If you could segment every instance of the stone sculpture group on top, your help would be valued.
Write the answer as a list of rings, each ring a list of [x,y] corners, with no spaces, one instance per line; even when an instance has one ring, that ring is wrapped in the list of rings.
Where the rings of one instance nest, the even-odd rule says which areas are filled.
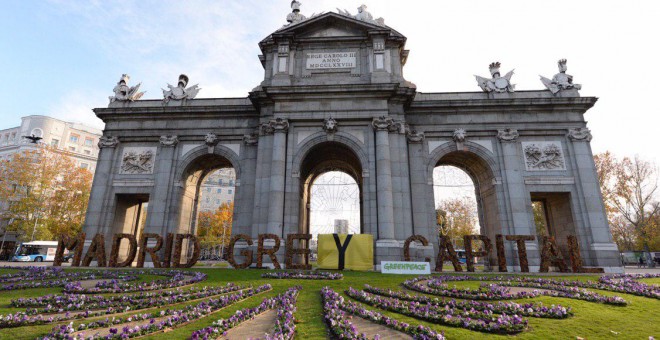
[[[516,84],[512,84],[511,79],[514,74],[513,69],[502,77],[500,72],[501,62],[494,62],[489,65],[491,78],[475,76],[479,87],[486,93],[514,93]],[[555,95],[565,90],[580,90],[582,86],[573,82],[573,76],[567,74],[567,59],[562,59],[558,61],[559,72],[551,79],[541,76],[541,81],[547,89]],[[167,85],[168,89],[163,89],[163,103],[167,104],[170,100],[181,101],[195,98],[201,89],[198,85],[187,87],[190,78],[184,74],[180,74],[177,86]],[[127,84],[130,77],[124,73],[113,90],[114,96],[109,97],[111,103],[116,101],[123,102],[131,102],[141,99],[145,92],[139,92],[141,83],[131,88]],[[357,20],[376,25],[385,26],[383,18],[374,19],[373,15],[368,11],[366,5],[362,5],[358,8],[358,12],[355,16],[346,10],[337,9],[339,14]],[[292,12],[286,16],[287,26],[299,23],[310,19],[316,16],[307,17],[301,13],[302,3],[297,0],[293,0],[291,4]],[[330,131],[335,130],[331,127]]]

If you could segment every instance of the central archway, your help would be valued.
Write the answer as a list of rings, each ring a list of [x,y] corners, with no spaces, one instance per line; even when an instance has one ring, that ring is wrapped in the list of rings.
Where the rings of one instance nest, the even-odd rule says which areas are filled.
[[[315,192],[312,190],[315,183],[320,182],[325,185],[351,185],[350,181],[344,181],[341,183],[333,183],[330,181],[321,179],[323,175],[330,174],[337,174],[337,176],[347,176],[352,179],[357,186],[358,191],[357,196],[359,204],[359,217],[357,223],[359,225],[358,232],[359,234],[364,226],[362,196],[363,198],[363,180],[362,178],[363,168],[359,158],[351,149],[341,143],[328,141],[318,144],[313,147],[309,150],[301,163],[300,170],[301,180],[300,184],[301,202],[299,221],[299,232],[306,234],[313,234],[314,230],[311,229],[312,203],[312,198]]]

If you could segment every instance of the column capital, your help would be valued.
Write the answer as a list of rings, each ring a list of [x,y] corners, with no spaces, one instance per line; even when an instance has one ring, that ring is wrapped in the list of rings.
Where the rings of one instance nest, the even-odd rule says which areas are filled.
[[[276,133],[286,133],[289,128],[289,124],[288,120],[281,118],[271,119],[268,123],[263,123],[261,126],[261,130],[262,134],[266,135],[270,135]]]
[[[591,141],[593,137],[591,133],[591,130],[585,127],[586,128],[579,128],[569,129],[567,136],[571,141],[576,142],[589,142]]]
[[[115,148],[120,142],[117,136],[103,136],[99,139],[98,146],[100,149],[105,148]]]
[[[423,142],[425,138],[425,136],[424,132],[418,132],[414,129],[407,131],[407,138],[409,143],[414,144],[418,144]]]
[[[381,117],[373,119],[372,124],[374,130],[379,131],[389,131],[393,128],[394,124],[394,120],[390,117],[381,116]]]
[[[498,139],[502,142],[516,142],[519,137],[519,133],[517,129],[516,129],[506,128],[508,129],[504,129],[498,130],[498,136],[497,134]]]
[[[243,142],[247,145],[252,145],[250,146],[257,145],[258,143],[259,135],[260,134],[256,132],[248,135],[244,135],[243,140]]]
[[[178,136],[172,135],[167,135],[165,136],[161,136],[160,139],[160,144],[164,146],[165,147],[175,147],[178,145],[179,141]]]

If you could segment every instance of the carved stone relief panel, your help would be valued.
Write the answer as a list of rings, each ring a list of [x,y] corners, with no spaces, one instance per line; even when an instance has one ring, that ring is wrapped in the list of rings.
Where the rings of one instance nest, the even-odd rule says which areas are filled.
[[[560,141],[539,141],[537,142],[522,142],[523,155],[526,168],[527,171],[547,171],[566,170],[564,154]]]
[[[155,159],[157,149],[156,147],[127,147],[123,150],[120,174],[153,174]]]

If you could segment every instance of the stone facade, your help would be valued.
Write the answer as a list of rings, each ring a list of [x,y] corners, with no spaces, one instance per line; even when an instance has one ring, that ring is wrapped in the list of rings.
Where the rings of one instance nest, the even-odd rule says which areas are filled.
[[[433,169],[439,165],[454,165],[466,170],[476,183],[481,229],[494,243],[495,235],[535,235],[531,200],[545,200],[560,237],[567,233],[577,235],[586,265],[618,270],[618,252],[610,236],[588,137],[581,138],[586,125],[584,114],[598,99],[580,96],[574,89],[556,97],[551,91],[443,93],[418,93],[415,85],[403,78],[403,68],[407,60],[406,38],[395,30],[381,24],[334,13],[327,13],[285,26],[259,43],[266,79],[244,98],[175,101],[147,100],[116,102],[94,111],[106,124],[105,137],[119,140],[101,149],[85,229],[88,235],[119,233],[125,225],[117,208],[148,200],[148,212],[144,229],[148,233],[193,232],[201,179],[218,168],[233,167],[236,173],[233,234],[249,234],[255,241],[258,234],[271,233],[280,236],[307,232],[309,221],[309,187],[313,179],[329,169],[344,171],[355,179],[361,191],[361,232],[374,235],[376,264],[383,260],[402,260],[404,240],[412,235],[423,235],[431,244],[415,251],[421,256],[434,258],[438,243],[433,194]],[[153,171],[138,173],[121,172],[127,150],[153,148]],[[530,268],[537,271],[540,264],[538,243],[528,242]],[[514,243],[506,242],[507,265],[514,271],[518,266]],[[168,142],[176,135],[177,143]]]

